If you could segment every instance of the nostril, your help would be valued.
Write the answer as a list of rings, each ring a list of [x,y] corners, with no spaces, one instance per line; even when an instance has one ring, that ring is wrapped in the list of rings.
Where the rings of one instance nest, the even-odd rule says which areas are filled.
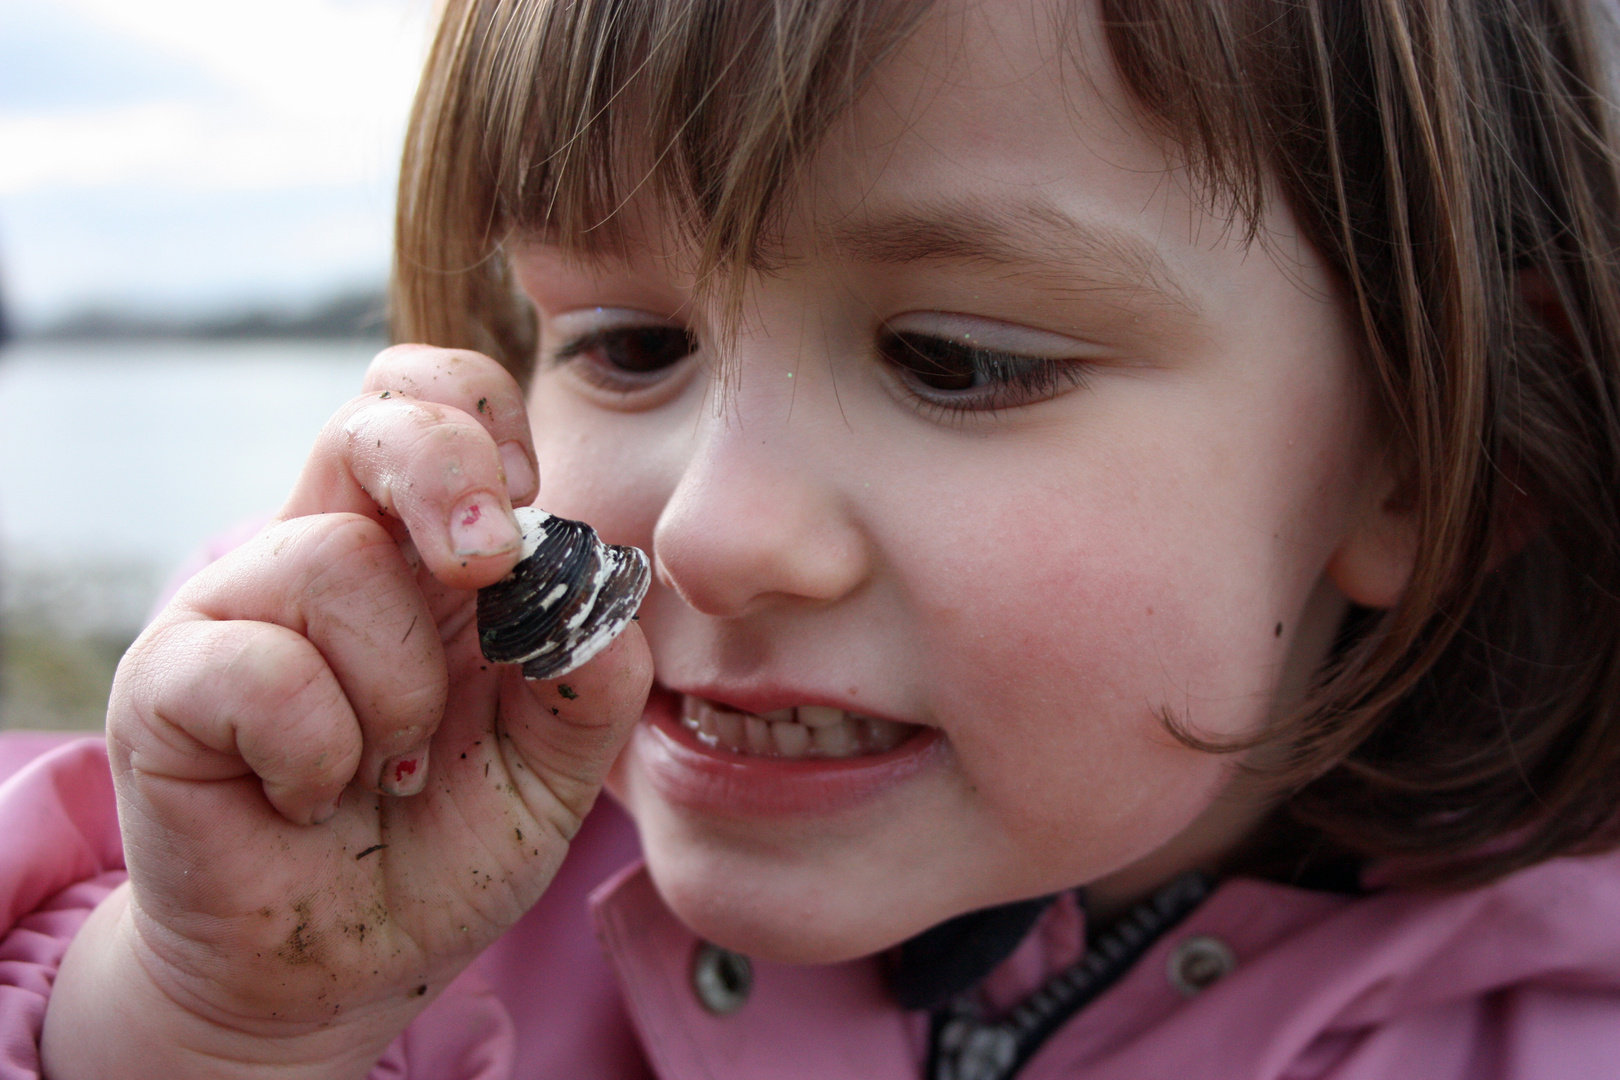
[[[678,591],[673,578],[663,561],[655,551],[653,555],[653,572],[655,581],[663,587]]]

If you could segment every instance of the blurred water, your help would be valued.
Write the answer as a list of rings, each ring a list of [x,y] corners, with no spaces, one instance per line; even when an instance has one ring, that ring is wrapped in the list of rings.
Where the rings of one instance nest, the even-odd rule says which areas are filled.
[[[0,590],[7,612],[24,610],[67,631],[120,632],[138,622],[164,577],[202,541],[245,518],[268,513],[280,505],[325,418],[358,390],[364,367],[378,346],[364,342],[24,343],[0,349]]]
[[[102,725],[115,666],[174,568],[202,542],[235,524],[279,507],[324,420],[356,391],[375,344],[276,342],[19,343],[0,351],[0,728],[97,729]]]

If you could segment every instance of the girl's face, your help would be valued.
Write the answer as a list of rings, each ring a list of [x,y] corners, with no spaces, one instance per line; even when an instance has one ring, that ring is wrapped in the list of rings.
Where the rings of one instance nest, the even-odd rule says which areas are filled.
[[[1187,866],[1211,864],[1265,809],[1226,758],[1186,749],[1167,733],[1166,714],[1214,739],[1247,734],[1298,701],[1346,605],[1335,579],[1381,509],[1352,332],[1333,281],[1281,205],[1269,210],[1259,244],[1247,245],[1200,199],[1118,82],[1098,36],[1062,53],[1044,3],[942,4],[827,138],[789,219],[781,269],[750,280],[741,325],[729,339],[716,308],[695,298],[689,255],[654,226],[633,261],[580,261],[539,243],[522,250],[515,265],[543,320],[543,348],[531,398],[546,509],[594,522],[608,539],[649,549],[658,579],[641,612],[660,687],[614,774],[613,789],[638,821],[654,880],[674,911],[700,934],[757,956],[824,962],[878,950],[965,910],[1090,882],[1100,899],[1124,898]]]

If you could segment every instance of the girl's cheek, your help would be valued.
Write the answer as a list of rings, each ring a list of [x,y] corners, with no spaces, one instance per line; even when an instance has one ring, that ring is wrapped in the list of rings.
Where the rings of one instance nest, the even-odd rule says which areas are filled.
[[[636,416],[620,416],[591,409],[567,400],[567,392],[547,383],[558,376],[538,375],[528,403],[540,474],[540,494],[536,503],[552,513],[590,522],[607,541],[650,549],[653,529],[672,484],[667,476],[670,453],[661,429]]]
[[[1156,549],[1134,529],[1114,530],[1093,521],[1075,528],[1089,543],[1005,554],[998,572],[949,576],[958,583],[921,622],[935,639],[927,651],[933,700],[968,781],[1002,818],[1063,817],[1078,787],[1105,795],[1094,811],[1106,815],[1134,803],[1144,793],[1213,783],[1220,770],[1210,758],[1176,744],[1163,719],[1172,715],[1205,735],[1233,735],[1252,728],[1266,716],[1280,646],[1269,632],[1236,633],[1233,615],[1267,585],[1253,579],[1233,589],[1230,579],[1246,577],[1241,565],[1226,567],[1227,583],[1183,553]]]

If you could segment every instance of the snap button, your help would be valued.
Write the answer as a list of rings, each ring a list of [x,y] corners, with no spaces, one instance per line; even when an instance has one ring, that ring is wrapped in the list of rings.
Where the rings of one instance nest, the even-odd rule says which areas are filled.
[[[1016,1033],[1007,1026],[999,1024],[985,1024],[966,1016],[958,1016],[947,1022],[939,1032],[934,1080],[1000,1080],[1009,1075],[1018,1055],[1019,1041]]]
[[[725,1015],[736,1011],[747,1001],[752,989],[753,976],[751,963],[747,957],[704,941],[699,947],[694,958],[692,973],[692,984],[698,1000],[708,1012],[717,1015]]]
[[[1172,952],[1167,964],[1169,980],[1183,995],[1190,998],[1217,982],[1235,968],[1237,961],[1231,949],[1219,939],[1211,936],[1200,936],[1187,939]]]

